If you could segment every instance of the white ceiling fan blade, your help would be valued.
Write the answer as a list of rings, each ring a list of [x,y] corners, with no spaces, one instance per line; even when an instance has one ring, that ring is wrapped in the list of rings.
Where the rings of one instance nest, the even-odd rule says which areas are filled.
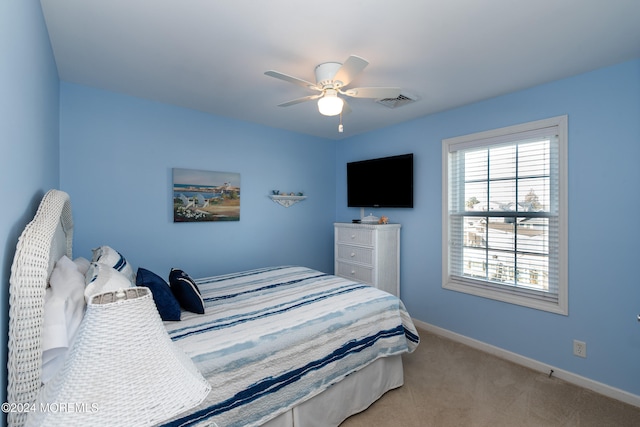
[[[295,99],[278,105],[280,107],[285,107],[312,100],[320,98],[323,94],[319,94],[315,95],[311,95],[304,97]]]
[[[397,98],[401,92],[401,88],[387,87],[363,87],[361,88],[355,88],[344,91],[340,91],[345,95],[357,98],[374,98],[378,99],[391,98]]]
[[[287,75],[274,70],[270,70],[263,73],[268,76],[269,76],[291,83],[313,90],[322,90],[316,86],[315,83],[312,83],[299,78]]]
[[[348,85],[353,79],[357,75],[364,70],[364,69],[369,63],[364,59],[355,55],[351,55],[342,65],[338,70],[335,75],[333,79],[334,83],[337,87],[342,87]]]

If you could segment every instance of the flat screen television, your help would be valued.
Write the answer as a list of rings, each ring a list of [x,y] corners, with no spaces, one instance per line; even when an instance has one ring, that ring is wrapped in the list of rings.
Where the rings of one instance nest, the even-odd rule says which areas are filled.
[[[366,160],[347,163],[347,191],[348,207],[376,207],[399,208],[413,208],[413,153]]]

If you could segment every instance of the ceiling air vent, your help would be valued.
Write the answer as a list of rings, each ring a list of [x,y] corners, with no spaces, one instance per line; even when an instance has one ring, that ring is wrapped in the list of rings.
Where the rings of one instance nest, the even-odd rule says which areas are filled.
[[[417,98],[405,94],[401,94],[395,98],[385,98],[376,100],[376,102],[381,104],[389,108],[395,108],[411,103],[416,102]]]

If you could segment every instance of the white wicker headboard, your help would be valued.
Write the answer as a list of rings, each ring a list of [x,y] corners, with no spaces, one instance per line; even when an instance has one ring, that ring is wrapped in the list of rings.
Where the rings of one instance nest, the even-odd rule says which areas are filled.
[[[8,380],[7,397],[8,403],[20,405],[34,402],[41,385],[42,357],[41,337],[42,333],[44,300],[46,287],[55,263],[63,254],[72,259],[73,224],[70,200],[67,193],[57,190],[50,190],[44,196],[33,219],[25,228],[19,238],[11,270],[9,294]],[[26,419],[26,412],[8,412],[8,427],[22,427]]]

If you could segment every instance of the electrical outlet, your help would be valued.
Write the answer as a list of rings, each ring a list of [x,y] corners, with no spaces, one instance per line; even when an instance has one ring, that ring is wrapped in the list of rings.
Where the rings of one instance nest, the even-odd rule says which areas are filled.
[[[573,353],[574,355],[579,357],[586,358],[587,356],[587,344],[584,342],[576,340],[574,340],[573,343]]]

